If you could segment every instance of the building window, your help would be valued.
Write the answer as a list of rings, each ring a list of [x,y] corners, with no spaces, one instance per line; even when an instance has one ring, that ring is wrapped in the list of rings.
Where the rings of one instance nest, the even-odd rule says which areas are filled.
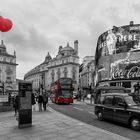
[[[67,77],[68,71],[67,72],[67,67],[64,67],[64,71],[63,71],[65,79]]]
[[[68,57],[66,60],[66,63],[68,63]]]
[[[74,66],[72,69],[72,78],[74,82],[76,79],[76,70]]]
[[[54,76],[55,74],[53,69],[51,74],[52,78],[52,82],[54,82]]]
[[[58,76],[58,78],[59,80],[61,75],[60,68],[58,68],[57,74]]]
[[[64,64],[64,60],[62,60],[62,64]]]
[[[73,73],[72,76],[73,81],[75,81],[76,77],[75,78],[75,73]]]
[[[6,83],[12,83],[11,77],[9,76],[7,76],[6,79]]]
[[[54,81],[54,77],[52,75],[52,84]]]

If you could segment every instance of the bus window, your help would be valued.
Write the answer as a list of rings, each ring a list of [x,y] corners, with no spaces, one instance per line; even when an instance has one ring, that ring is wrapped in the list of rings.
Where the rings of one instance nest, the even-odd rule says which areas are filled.
[[[62,90],[62,96],[68,98],[66,97],[71,97],[72,95],[72,91],[66,90]]]

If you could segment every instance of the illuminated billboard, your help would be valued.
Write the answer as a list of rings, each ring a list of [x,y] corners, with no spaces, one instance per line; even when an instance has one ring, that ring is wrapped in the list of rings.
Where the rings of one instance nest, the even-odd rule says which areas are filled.
[[[118,27],[114,27],[113,29],[109,30],[101,35],[100,35],[97,43],[96,56],[96,62],[102,56],[112,55],[113,54],[122,53],[130,51],[139,51],[140,49],[140,24],[135,24],[137,25],[130,25]]]
[[[112,29],[107,31],[100,35],[98,39],[95,57],[95,76],[94,81],[95,85],[99,82],[106,81],[110,81],[125,80],[129,81],[136,80],[140,80],[140,24],[131,25],[123,26],[119,27],[115,27]]]

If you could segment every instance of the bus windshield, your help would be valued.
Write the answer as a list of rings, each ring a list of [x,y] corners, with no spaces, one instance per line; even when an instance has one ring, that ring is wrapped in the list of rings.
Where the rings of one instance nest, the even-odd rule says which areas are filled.
[[[67,78],[63,79],[60,79],[60,85],[71,84],[72,84],[72,80]]]
[[[72,91],[66,90],[62,90],[62,95],[65,99],[66,98],[72,97]]]

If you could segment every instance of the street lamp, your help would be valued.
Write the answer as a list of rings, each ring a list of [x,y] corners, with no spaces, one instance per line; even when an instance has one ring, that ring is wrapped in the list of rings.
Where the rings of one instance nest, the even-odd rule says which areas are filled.
[[[4,87],[5,85],[4,81],[0,81],[1,85],[0,87],[1,89],[1,94],[4,95],[5,93],[5,88]]]
[[[40,75],[41,79],[40,77],[41,81],[40,84],[41,82],[40,87],[41,92],[43,95],[44,83],[44,76],[42,72]]]

